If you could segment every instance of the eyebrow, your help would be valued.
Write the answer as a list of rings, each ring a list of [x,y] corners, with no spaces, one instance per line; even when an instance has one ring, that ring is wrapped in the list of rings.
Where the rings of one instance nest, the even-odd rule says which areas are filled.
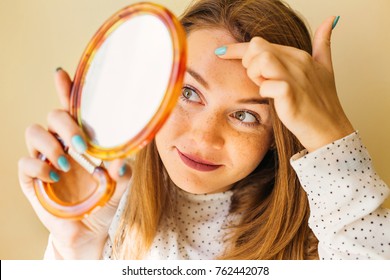
[[[187,68],[187,73],[188,73],[196,80],[201,84],[207,89],[209,89],[209,85],[205,79],[198,73],[192,69],[191,68]]]
[[[209,89],[209,85],[205,79],[198,73],[192,69],[187,67],[186,72],[189,74],[196,80],[201,84],[207,89]],[[269,104],[269,100],[268,98],[264,98],[258,97],[259,98],[254,98],[242,99],[238,101],[239,103],[248,104]]]
[[[258,97],[260,98],[251,98],[238,100],[239,103],[250,104],[266,104],[268,105],[269,104],[269,100],[268,98],[264,98]]]

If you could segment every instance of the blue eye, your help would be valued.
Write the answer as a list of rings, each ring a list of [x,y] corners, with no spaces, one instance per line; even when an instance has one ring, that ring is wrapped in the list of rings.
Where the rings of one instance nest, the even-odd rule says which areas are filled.
[[[246,125],[254,125],[259,124],[259,120],[257,116],[253,113],[246,111],[237,111],[232,114],[232,118],[233,117],[241,122]]]
[[[184,86],[182,90],[182,99],[186,100],[184,101],[189,101],[199,103],[201,103],[201,100],[199,96],[196,92],[196,91],[192,89],[187,86]]]

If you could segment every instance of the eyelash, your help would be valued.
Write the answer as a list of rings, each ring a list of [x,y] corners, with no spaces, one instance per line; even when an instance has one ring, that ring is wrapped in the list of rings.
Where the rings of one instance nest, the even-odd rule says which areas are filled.
[[[254,112],[247,110],[239,110],[241,111],[237,111],[230,115],[238,121],[239,121],[240,125],[243,125],[249,127],[254,127],[259,125],[260,123],[260,118],[258,114]],[[250,123],[244,122],[239,120],[233,116],[232,115],[233,115],[239,112],[244,112],[251,115],[255,120],[255,122]]]
[[[187,85],[184,85],[182,89],[182,92],[180,96],[181,100],[182,100],[188,103],[197,103],[199,102],[192,101],[187,98],[182,94],[184,94],[184,90],[188,89],[194,92],[199,98],[200,99],[201,99],[200,95],[199,95],[197,90],[191,86]]]
[[[248,127],[252,127],[256,126],[260,124],[260,117],[257,113],[247,110],[239,110],[229,115],[239,122],[239,124]],[[244,112],[253,116],[254,117],[256,121],[252,123],[246,123],[237,119],[237,118],[233,116],[236,112],[237,114],[239,112]],[[187,103],[196,103],[200,104],[200,103],[193,101],[190,100],[183,95],[185,89],[188,89],[192,91],[201,99],[201,98],[196,89],[189,85],[184,85],[182,89],[182,94],[181,92],[180,98],[181,100]]]

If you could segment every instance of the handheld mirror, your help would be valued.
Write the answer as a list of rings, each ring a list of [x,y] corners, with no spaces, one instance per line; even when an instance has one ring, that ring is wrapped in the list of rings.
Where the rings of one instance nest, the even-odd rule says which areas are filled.
[[[77,68],[73,83],[70,112],[87,137],[87,155],[78,154],[70,148],[64,147],[71,157],[85,168],[74,168],[76,163],[71,160],[71,176],[74,183],[80,174],[87,172],[91,174],[90,178],[97,186],[92,190],[77,190],[78,194],[68,198],[70,190],[63,190],[60,182],[52,184],[36,180],[35,190],[42,205],[52,214],[65,218],[81,219],[108,201],[114,192],[115,184],[104,168],[102,162],[129,156],[135,153],[152,140],[159,129],[164,123],[175,105],[181,90],[186,58],[185,33],[180,23],[171,12],[159,5],[148,3],[139,3],[127,7],[117,12],[102,25],[88,45]],[[77,185],[82,185],[79,180]],[[71,185],[70,181],[65,185]]]

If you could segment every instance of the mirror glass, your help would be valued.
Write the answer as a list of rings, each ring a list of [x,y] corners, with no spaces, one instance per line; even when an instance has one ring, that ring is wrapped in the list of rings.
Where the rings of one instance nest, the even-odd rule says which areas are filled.
[[[160,19],[152,15],[140,15],[125,22],[114,31],[108,37],[99,48],[95,55],[86,75],[82,91],[80,112],[82,125],[87,135],[94,144],[106,148],[112,148],[124,144],[141,132],[150,121],[159,107],[165,94],[170,78],[173,61],[173,46],[170,34],[165,25]]]

